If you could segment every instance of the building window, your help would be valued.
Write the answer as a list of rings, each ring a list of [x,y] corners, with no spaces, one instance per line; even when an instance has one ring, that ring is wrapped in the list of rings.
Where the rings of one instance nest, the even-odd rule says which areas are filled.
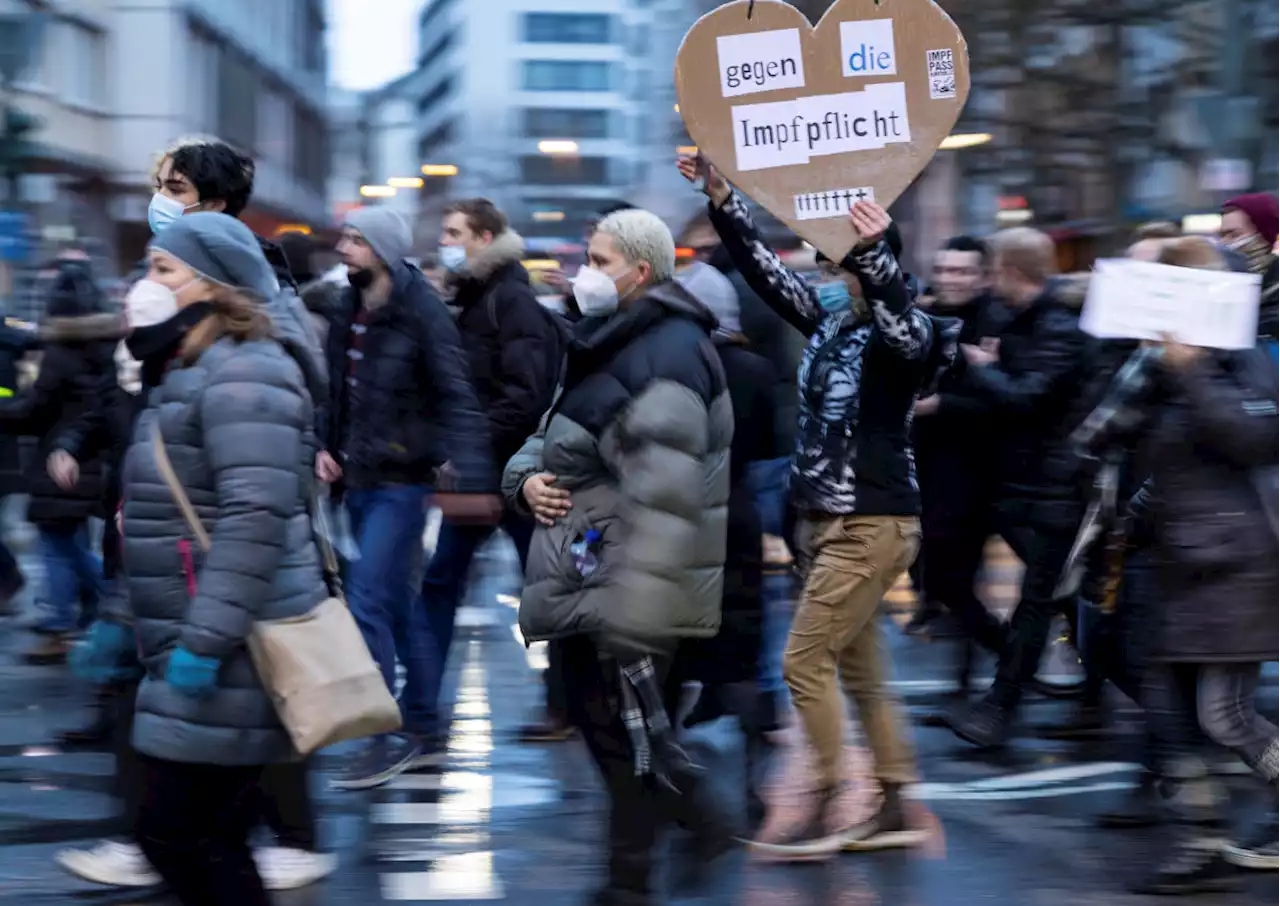
[[[528,185],[608,185],[608,159],[601,157],[560,157],[545,155],[520,157],[521,182]]]
[[[261,80],[248,59],[239,53],[224,47],[218,57],[217,102],[217,135],[250,154],[256,150],[257,140],[258,96]]]
[[[522,133],[525,137],[540,138],[604,139],[609,136],[610,111],[604,110],[541,108],[526,108],[522,111],[523,121]]]
[[[612,64],[604,62],[529,60],[522,63],[522,88],[529,91],[611,91],[613,86]]]
[[[288,98],[276,90],[266,89],[260,96],[257,127],[258,139],[257,151],[261,157],[267,160],[287,165],[293,160],[292,138],[291,129],[293,122]]]
[[[419,143],[419,156],[424,163],[434,163],[432,156],[438,149],[453,142],[455,138],[456,129],[455,127],[456,121],[453,117],[442,123],[425,136]]]
[[[612,16],[605,14],[539,13],[526,13],[523,17],[523,42],[530,43],[606,44],[611,43]]]
[[[433,107],[452,92],[454,85],[454,80],[452,76],[446,76],[431,89],[422,96],[417,105],[417,109],[420,116],[425,114]]]
[[[293,174],[300,182],[318,192],[323,191],[329,168],[329,137],[324,119],[302,105],[295,105],[293,119],[295,140],[293,144]]]
[[[104,33],[76,22],[68,21],[64,23],[64,60],[65,99],[72,103],[100,109],[107,105],[106,79],[107,75],[106,50],[106,37]]]

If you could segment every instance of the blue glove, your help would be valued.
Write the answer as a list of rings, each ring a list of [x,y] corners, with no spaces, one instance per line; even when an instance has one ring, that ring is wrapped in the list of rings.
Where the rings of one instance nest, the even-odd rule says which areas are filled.
[[[194,655],[182,647],[178,647],[170,655],[166,668],[165,681],[176,689],[180,694],[196,698],[202,698],[212,694],[216,689],[219,664],[217,659]]]
[[[97,620],[92,624],[84,637],[72,650],[70,657],[70,666],[76,676],[100,685],[122,680],[130,670],[127,659],[135,645],[132,629],[119,623],[107,620]]]

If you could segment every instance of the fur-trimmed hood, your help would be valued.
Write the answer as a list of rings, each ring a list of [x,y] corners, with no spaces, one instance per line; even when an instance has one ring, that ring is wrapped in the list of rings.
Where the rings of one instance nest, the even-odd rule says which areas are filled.
[[[449,290],[456,290],[462,283],[470,281],[482,284],[487,283],[492,276],[503,267],[513,264],[518,264],[523,258],[525,247],[524,239],[517,233],[508,229],[499,234],[488,247],[473,259],[469,259],[455,271],[448,273],[444,279]]]
[[[117,341],[127,334],[125,320],[122,314],[109,312],[74,316],[52,317],[45,319],[39,329],[39,336],[42,342],[68,343],[109,340]]]

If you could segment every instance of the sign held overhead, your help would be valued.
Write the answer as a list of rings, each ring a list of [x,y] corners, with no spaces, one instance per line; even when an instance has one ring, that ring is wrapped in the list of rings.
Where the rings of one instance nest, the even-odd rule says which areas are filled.
[[[734,0],[703,16],[688,32],[677,56],[675,77],[680,111],[694,144],[730,181],[832,259],[839,260],[858,241],[848,218],[830,208],[835,198],[861,191],[888,207],[924,169],[954,125],[968,96],[969,82],[967,46],[957,26],[933,0],[836,0],[815,28],[796,8],[781,0]]]

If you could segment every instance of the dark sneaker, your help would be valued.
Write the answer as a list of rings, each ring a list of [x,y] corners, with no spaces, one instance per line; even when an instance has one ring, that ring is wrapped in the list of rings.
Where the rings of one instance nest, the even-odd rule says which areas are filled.
[[[25,587],[26,583],[24,576],[16,571],[5,579],[0,581],[0,616],[12,616],[15,612],[14,600],[19,596]]]
[[[372,789],[383,785],[410,768],[423,754],[422,744],[415,738],[399,736],[374,737],[354,759],[346,772],[339,778],[334,779],[331,784],[334,789],[350,791]]]
[[[919,636],[932,635],[935,626],[943,616],[944,612],[940,606],[935,603],[927,603],[919,606],[915,611],[910,619],[903,628],[904,633],[909,636]]]
[[[1102,829],[1129,829],[1155,826],[1162,822],[1163,799],[1160,793],[1160,782],[1158,776],[1150,771],[1144,771],[1138,785],[1130,790],[1120,804],[1115,808],[1098,815],[1097,824]]]
[[[34,647],[23,655],[23,659],[27,664],[35,666],[53,665],[65,663],[72,646],[72,639],[67,635],[58,633],[44,636]]]
[[[769,857],[789,861],[815,861],[828,859],[839,853],[844,842],[845,830],[833,829],[835,806],[839,793],[839,789],[825,789],[815,792],[812,811],[804,824],[785,834],[779,840],[771,842],[750,841],[751,850]]]
[[[962,712],[948,716],[948,722],[951,730],[957,737],[981,749],[997,749],[1006,746],[1011,732],[1012,714],[995,703],[988,696],[972,707]]]
[[[1230,843],[1223,848],[1223,856],[1231,864],[1240,868],[1262,871],[1280,871],[1280,854],[1277,847],[1280,842],[1280,828],[1274,815],[1242,841]]]
[[[561,742],[573,739],[577,732],[576,728],[564,720],[549,715],[543,720],[527,724],[518,729],[518,735],[519,742],[532,744]]]
[[[716,866],[720,859],[735,847],[736,841],[729,823],[715,804],[704,802],[700,810],[702,816],[697,826],[689,828],[690,835],[677,843],[671,879],[672,889],[680,895],[697,895],[705,892],[711,887],[716,875]]]
[[[1151,877],[1133,888],[1134,893],[1148,895],[1178,895],[1232,891],[1240,886],[1241,878],[1238,872],[1224,857],[1219,846],[1206,841],[1197,841],[1177,845],[1165,863],[1161,865]]]
[[[412,739],[419,747],[418,754],[411,758],[404,772],[428,771],[439,768],[445,759],[447,751],[447,738],[437,734],[423,734],[415,735],[405,734],[406,738]]]
[[[906,848],[918,846],[924,843],[928,835],[927,829],[908,827],[901,802],[899,787],[886,785],[884,798],[878,811],[868,819],[846,830],[843,836],[841,848],[846,852],[865,852],[896,848]]]

